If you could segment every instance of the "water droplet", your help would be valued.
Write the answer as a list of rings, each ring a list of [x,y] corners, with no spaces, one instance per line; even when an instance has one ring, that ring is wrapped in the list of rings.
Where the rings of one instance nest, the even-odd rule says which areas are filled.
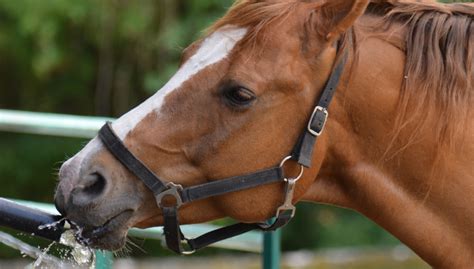
[[[61,225],[65,219],[63,219],[65,218],[61,219],[55,222],[47,224],[45,224],[38,226],[38,230],[48,229],[57,230],[59,225]]]

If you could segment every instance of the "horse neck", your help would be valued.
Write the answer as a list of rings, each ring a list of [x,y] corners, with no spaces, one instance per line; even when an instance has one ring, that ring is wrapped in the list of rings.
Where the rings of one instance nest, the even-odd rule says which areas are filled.
[[[317,179],[304,199],[333,204],[354,209],[365,215],[383,227],[410,247],[426,261],[436,268],[474,268],[474,194],[474,170],[471,165],[474,160],[474,142],[472,137],[466,141],[469,145],[459,154],[447,153],[440,160],[436,151],[438,141],[433,141],[429,124],[420,131],[420,139],[413,140],[410,136],[410,131],[417,127],[417,122],[411,123],[402,131],[397,134],[393,129],[402,82],[405,78],[404,73],[404,53],[393,39],[403,38],[403,29],[389,29],[391,43],[375,35],[370,36],[362,30],[362,24],[357,33],[357,60],[352,57],[354,63],[346,76],[348,83],[346,88],[339,91],[331,108],[331,117],[327,128],[328,154]],[[367,18],[360,23],[367,23],[375,18]],[[472,125],[467,127],[473,129]]]

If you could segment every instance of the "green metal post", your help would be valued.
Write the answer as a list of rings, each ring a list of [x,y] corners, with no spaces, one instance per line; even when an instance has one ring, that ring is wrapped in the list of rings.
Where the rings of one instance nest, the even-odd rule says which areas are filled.
[[[263,248],[264,248],[263,253],[263,269],[279,269],[280,267],[281,245],[280,247],[281,235],[281,229],[276,230],[278,231],[272,232],[268,232],[264,233]]]
[[[113,255],[111,252],[98,250],[94,253],[96,254],[95,269],[112,269],[113,265]]]

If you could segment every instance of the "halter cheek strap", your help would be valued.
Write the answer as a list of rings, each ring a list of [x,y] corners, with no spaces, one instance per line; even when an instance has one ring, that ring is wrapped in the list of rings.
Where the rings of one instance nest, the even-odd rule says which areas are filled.
[[[191,254],[200,249],[216,242],[242,234],[252,230],[273,231],[287,224],[294,216],[295,208],[292,203],[294,191],[297,181],[303,176],[303,166],[310,168],[314,146],[318,137],[323,132],[328,116],[328,108],[342,75],[347,58],[347,51],[334,69],[310,118],[306,127],[295,146],[291,155],[282,160],[279,166],[244,175],[218,180],[203,184],[184,188],[169,181],[164,181],[156,175],[131,152],[127,148],[113,130],[110,122],[106,123],[99,132],[99,137],[105,146],[116,159],[138,178],[152,191],[158,205],[161,209],[164,221],[164,231],[165,241],[168,248],[179,254]],[[238,223],[212,231],[194,239],[185,238],[180,228],[178,213],[179,208],[183,205],[195,201],[270,184],[282,183],[286,185],[283,204],[277,209],[275,222],[269,224],[265,222],[259,223]],[[297,161],[301,166],[300,174],[293,178],[285,176],[284,165],[289,160]],[[165,197],[173,197],[175,201],[171,206],[163,202]],[[187,245],[185,250],[183,246],[183,241]]]
[[[292,154],[293,158],[300,164],[308,168],[310,167],[314,148],[317,139],[322,133],[325,127],[329,115],[328,108],[340,81],[348,56],[346,51],[333,71],[311,116],[309,121],[298,142],[294,148]]]

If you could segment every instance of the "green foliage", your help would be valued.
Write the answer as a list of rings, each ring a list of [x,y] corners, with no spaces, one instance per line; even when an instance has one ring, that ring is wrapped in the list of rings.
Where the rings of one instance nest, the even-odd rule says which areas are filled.
[[[124,112],[161,86],[176,69],[182,48],[200,36],[201,31],[224,12],[230,1],[204,1],[200,0],[188,1],[153,0],[131,1],[106,0],[102,1],[85,0],[81,1],[50,0],[46,1],[22,0],[15,1],[0,0],[0,70],[2,74],[0,81],[3,89],[0,93],[0,106],[33,110],[63,112],[77,114],[92,114],[117,115]],[[111,99],[114,105],[109,105]]]
[[[0,134],[0,146],[2,153],[0,157],[0,182],[6,183],[2,185],[0,196],[4,196],[12,198],[25,199],[40,201],[51,202],[56,182],[56,172],[60,165],[62,160],[66,159],[66,155],[71,156],[80,149],[82,143],[80,143],[76,140],[13,134]]]
[[[283,248],[287,250],[293,250],[305,248],[312,249],[322,247],[364,246],[371,245],[392,245],[401,243],[392,236],[378,227],[371,221],[365,217],[355,212],[345,209],[324,205],[318,205],[307,203],[303,203],[297,205],[297,213],[294,220],[284,229],[283,236]]]

